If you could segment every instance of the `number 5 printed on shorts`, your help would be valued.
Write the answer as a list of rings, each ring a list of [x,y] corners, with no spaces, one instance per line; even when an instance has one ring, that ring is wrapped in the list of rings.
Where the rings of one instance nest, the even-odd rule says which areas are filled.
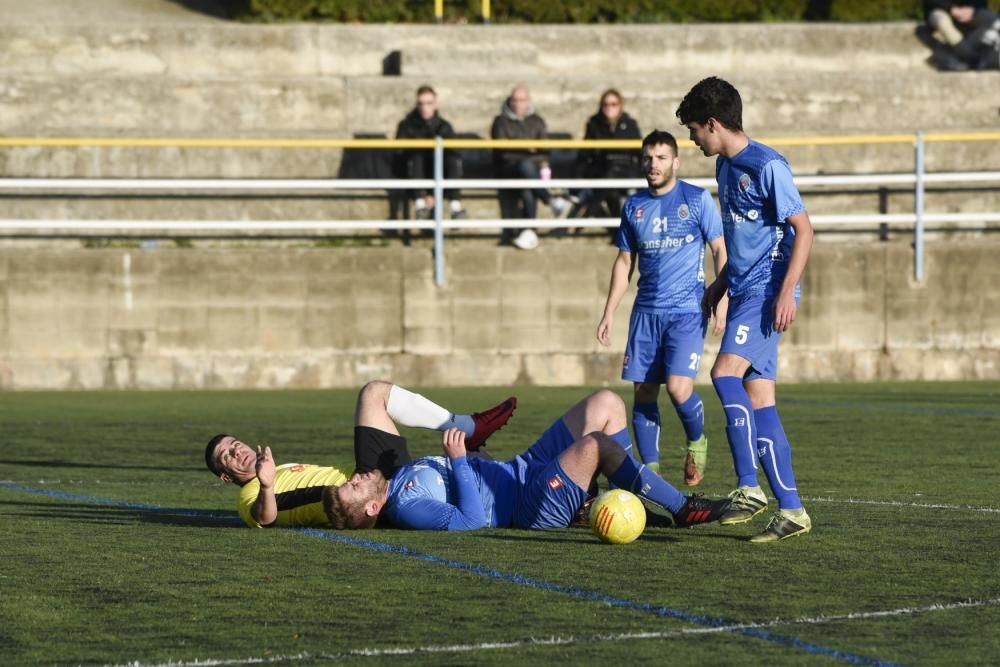
[[[747,342],[750,329],[749,325],[740,324],[742,325],[738,325],[734,339],[736,343],[741,345]]]

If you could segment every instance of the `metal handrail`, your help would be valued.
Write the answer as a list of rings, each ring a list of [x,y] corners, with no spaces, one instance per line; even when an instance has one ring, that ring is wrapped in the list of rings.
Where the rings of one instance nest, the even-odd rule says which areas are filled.
[[[434,221],[293,221],[93,220],[0,220],[0,230],[151,230],[276,232],[348,229],[434,229],[436,285],[444,285],[444,230],[502,227],[560,227],[568,224],[560,220],[445,220],[442,202],[444,189],[603,188],[640,188],[646,186],[642,179],[444,179],[443,170],[445,148],[617,148],[638,149],[642,143],[636,140],[582,140],[564,139],[536,140],[428,139],[203,139],[135,138],[56,138],[0,137],[0,146],[77,146],[239,148],[390,148],[434,149],[434,179],[389,179],[36,179],[24,178],[0,179],[0,191],[63,190],[92,192],[127,190],[134,191],[186,190],[221,191],[270,190],[274,191],[387,190],[434,188]],[[983,182],[1000,180],[1000,172],[954,172],[926,174],[924,150],[928,142],[1000,141],[1000,132],[927,133],[917,132],[912,134],[870,135],[839,137],[792,137],[761,140],[773,146],[913,143],[914,149],[914,171],[910,173],[796,176],[798,186],[889,185],[914,185],[915,213],[833,216],[823,215],[811,216],[816,224],[866,224],[913,223],[915,236],[914,271],[917,281],[923,281],[923,234],[925,222],[997,221],[1000,214],[929,214],[924,211],[924,194],[928,183]],[[613,227],[619,222],[613,219],[573,220],[573,227]],[[704,188],[716,189],[714,178],[685,179]],[[680,146],[694,146],[690,141],[681,140]]]
[[[399,230],[433,230],[437,225],[434,220],[272,220],[108,219],[83,220],[77,219],[33,219],[0,219],[0,231],[17,232],[23,235],[26,231],[63,230],[112,232],[121,231],[196,231],[209,233],[272,232],[277,233],[302,231]],[[442,220],[440,227],[449,230],[464,230],[510,228],[527,228],[550,229],[570,226],[576,228],[614,228],[620,224],[619,218],[585,218],[568,220],[554,218],[550,219],[482,219]],[[814,225],[914,224],[917,218],[915,213],[875,213],[871,214],[818,214],[809,216]],[[924,221],[930,222],[965,223],[1000,222],[1000,213],[924,213]]]
[[[111,147],[144,148],[168,147],[179,148],[226,148],[230,149],[271,148],[308,148],[387,149],[435,149],[436,139],[316,138],[203,138],[181,137],[0,137],[0,147]],[[559,149],[641,149],[641,140],[544,139],[444,139],[444,149],[538,148]],[[830,136],[774,137],[754,138],[770,146],[803,146],[911,144],[917,140],[918,132],[908,133]],[[1000,131],[982,131],[978,132],[922,132],[924,143],[1000,141]],[[692,148],[695,144],[685,139],[678,139],[679,148]]]
[[[189,178],[167,179],[143,178],[0,178],[0,191],[39,190],[67,192],[88,191],[247,191],[251,190],[272,191],[390,190],[434,188],[436,181],[432,179],[325,179]],[[442,179],[443,189],[482,190],[540,188],[545,187],[567,189],[591,188],[602,189],[637,189],[647,186],[643,178],[629,179]],[[815,187],[857,185],[879,186],[888,185],[913,185],[917,179],[914,173],[893,173],[810,175],[793,176],[798,187]],[[926,173],[923,178],[925,183],[963,183],[1000,181],[1000,171]],[[687,182],[712,191],[717,187],[714,178],[683,178]]]

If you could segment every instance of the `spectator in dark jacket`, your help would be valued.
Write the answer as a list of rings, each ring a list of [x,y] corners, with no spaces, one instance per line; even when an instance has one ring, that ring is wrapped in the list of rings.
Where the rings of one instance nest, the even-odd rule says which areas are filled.
[[[452,125],[439,115],[437,95],[432,87],[423,84],[416,92],[416,105],[398,125],[396,135],[397,139],[432,139],[439,136],[446,140],[454,136]],[[434,159],[432,150],[403,150],[396,154],[397,174],[404,178],[429,179],[434,177]],[[434,195],[425,189],[417,189],[409,192],[417,219],[430,219],[434,205]],[[462,165],[460,156],[453,150],[444,150],[444,178],[449,179],[462,177]],[[444,197],[450,201],[450,212],[453,219],[464,218],[465,214],[458,190],[451,189],[443,191]]]
[[[589,118],[586,124],[584,138],[599,140],[622,140],[631,139],[640,140],[642,135],[638,124],[623,108],[623,98],[617,90],[609,89],[601,94],[599,111]],[[642,178],[641,159],[641,149],[615,149],[581,150],[578,159],[580,177],[585,178]],[[578,192],[579,205],[588,217],[620,217],[622,202],[630,195],[629,191],[621,189],[595,190],[588,188]],[[615,227],[611,232],[613,236],[617,231]]]
[[[923,4],[925,19],[934,39],[942,45],[931,58],[931,62],[940,69],[951,71],[995,69],[1000,65],[1000,21],[995,13],[988,8],[986,0],[924,0]]]
[[[533,109],[528,89],[524,85],[515,86],[501,107],[500,113],[492,120],[491,137],[495,139],[545,139],[547,134],[545,121]],[[504,148],[493,150],[497,178],[541,179],[546,180],[552,177],[547,152],[532,148]],[[516,190],[499,190],[502,217],[536,219],[538,199],[550,206],[555,217],[564,217],[569,211],[569,202],[560,197],[553,196],[544,188]],[[512,242],[517,248],[528,250],[538,246],[538,237],[534,229],[524,228],[514,237],[513,230],[505,229],[500,243]]]

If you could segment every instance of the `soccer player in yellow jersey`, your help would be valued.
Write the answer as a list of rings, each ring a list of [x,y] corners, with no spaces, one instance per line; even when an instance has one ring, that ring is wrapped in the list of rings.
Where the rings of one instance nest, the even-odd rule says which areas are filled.
[[[347,481],[347,475],[338,468],[298,464],[277,465],[270,447],[249,445],[228,434],[219,434],[210,440],[205,450],[207,467],[223,481],[240,485],[238,508],[241,517],[250,527],[289,526],[330,526],[322,501],[323,488],[340,485]],[[396,425],[433,429],[440,431],[456,428],[467,434],[466,447],[474,452],[497,430],[507,423],[516,407],[516,398],[512,397],[491,409],[469,415],[452,413],[421,395],[386,381],[373,381],[365,385],[359,393],[355,416],[354,443],[355,471],[361,473],[378,470],[388,479],[401,466],[411,461],[405,439],[399,433]]]

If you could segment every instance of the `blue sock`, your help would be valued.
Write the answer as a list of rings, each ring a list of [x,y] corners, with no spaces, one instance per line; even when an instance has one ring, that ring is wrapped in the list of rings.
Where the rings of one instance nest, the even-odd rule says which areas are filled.
[[[632,423],[639,455],[645,464],[659,463],[659,443],[661,419],[658,404],[654,403],[635,403],[632,412]]]
[[[620,445],[629,455],[631,457],[633,453],[633,447],[628,428],[626,427],[616,433],[610,434],[611,439]]]
[[[703,403],[696,392],[692,392],[691,396],[684,402],[675,406],[676,411],[683,425],[688,441],[691,442],[699,440],[702,436],[704,432],[704,416]]]
[[[628,458],[634,459],[634,454],[633,447],[628,428],[627,427],[618,432],[610,435],[610,437],[624,449],[628,455]],[[609,480],[609,489],[618,488],[615,483]]]
[[[760,460],[773,494],[777,498],[780,509],[798,509],[802,506],[796,487],[796,483],[792,467],[790,446],[775,405],[759,409],[754,412],[757,429],[757,443]]]
[[[687,497],[660,477],[657,473],[629,457],[625,457],[620,467],[609,476],[609,481],[617,487],[630,491],[675,513],[679,511],[686,501]]]
[[[738,486],[757,486],[757,458],[756,443],[757,437],[753,413],[750,400],[741,379],[733,376],[713,377],[713,383],[724,409],[727,421],[726,432],[734,463]]]

